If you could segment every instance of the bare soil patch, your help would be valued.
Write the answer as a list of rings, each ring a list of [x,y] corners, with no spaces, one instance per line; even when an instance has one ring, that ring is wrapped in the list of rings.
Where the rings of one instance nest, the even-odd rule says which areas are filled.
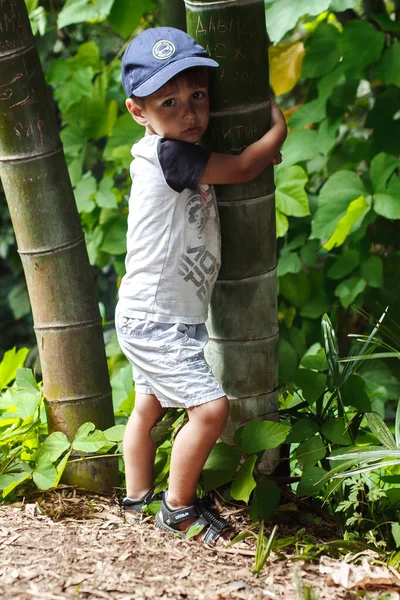
[[[138,525],[125,524],[119,507],[113,499],[79,493],[75,490],[68,489],[48,493],[26,503],[0,506],[0,598],[18,600],[42,599],[47,600],[145,600],[149,599],[222,600],[259,600],[272,599],[297,600],[346,600],[352,598],[383,598],[387,600],[400,600],[400,587],[384,585],[360,594],[332,584],[331,580],[320,572],[320,565],[291,560],[289,555],[284,559],[272,555],[260,577],[252,575],[255,548],[253,543],[243,543],[232,548],[211,548],[199,543],[175,538],[157,531],[150,516]],[[235,522],[237,530],[246,528],[246,510],[234,507],[225,510],[224,516]],[[313,595],[307,597],[307,587],[311,587]],[[289,529],[279,535],[290,535]]]

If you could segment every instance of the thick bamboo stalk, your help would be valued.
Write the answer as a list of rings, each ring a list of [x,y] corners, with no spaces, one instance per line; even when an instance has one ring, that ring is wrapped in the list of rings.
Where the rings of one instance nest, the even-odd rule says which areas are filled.
[[[111,394],[99,312],[94,292],[94,282],[59,136],[52,104],[48,92],[32,34],[24,0],[0,1],[0,173],[7,200],[27,283],[41,363],[50,431],[61,430],[71,439],[81,424],[90,420],[101,430],[114,424]],[[111,491],[118,483],[118,466],[116,458],[94,459],[89,458],[77,467],[67,466],[64,481],[97,491]]]
[[[225,440],[231,442],[234,432],[240,425],[255,419],[278,419],[277,385],[278,341],[274,186],[273,171],[271,166],[257,179],[247,184],[216,187],[221,222],[222,240],[222,266],[213,297],[209,319],[207,324],[210,335],[207,358],[230,399],[230,420],[225,433]],[[268,47],[263,0],[186,0],[188,33],[197,39],[220,64],[220,68],[211,72],[211,113],[210,126],[204,142],[215,151],[238,153],[265,133],[270,125]],[[270,469],[276,453],[272,453],[264,464],[264,470]]]
[[[177,28],[186,31],[186,17],[184,0],[158,0],[159,14],[159,21],[161,26],[168,26]]]

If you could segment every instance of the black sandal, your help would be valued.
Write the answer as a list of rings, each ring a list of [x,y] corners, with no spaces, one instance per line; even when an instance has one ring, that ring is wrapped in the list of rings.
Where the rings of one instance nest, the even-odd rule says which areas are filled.
[[[192,505],[175,510],[169,507],[166,500],[166,494],[164,494],[161,506],[156,516],[155,520],[156,526],[160,529],[178,536],[179,537],[186,537],[186,532],[193,528],[198,528],[200,534],[200,528],[205,531],[205,535],[200,540],[211,545],[224,533],[233,530],[232,526],[224,519],[220,517],[216,511],[211,508],[205,500],[199,500]],[[189,518],[195,519],[186,531],[180,530],[178,525]]]
[[[143,515],[143,508],[148,505],[156,501],[161,500],[163,496],[163,492],[155,493],[153,487],[143,498],[139,499],[132,499],[128,497],[124,498],[121,503],[126,518],[127,516],[129,520],[140,520]]]

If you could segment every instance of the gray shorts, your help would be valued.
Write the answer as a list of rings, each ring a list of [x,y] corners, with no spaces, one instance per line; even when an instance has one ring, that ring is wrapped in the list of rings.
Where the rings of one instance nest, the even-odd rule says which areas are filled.
[[[162,407],[190,408],[219,398],[225,395],[223,389],[213,374],[204,357],[204,348],[209,339],[205,324],[190,325],[181,323],[159,323],[124,316],[117,309],[115,321],[119,345],[132,366],[135,390],[142,393],[156,395]]]

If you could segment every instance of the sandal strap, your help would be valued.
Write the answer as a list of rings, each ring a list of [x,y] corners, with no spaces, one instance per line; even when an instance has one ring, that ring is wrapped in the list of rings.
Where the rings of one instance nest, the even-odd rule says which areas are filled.
[[[162,502],[161,509],[164,523],[174,529],[178,530],[178,524],[190,518],[195,518],[199,517],[199,513],[196,505],[192,505],[178,509],[174,510],[168,506],[164,497]]]
[[[230,524],[224,519],[214,510],[209,507],[204,500],[200,500],[196,503],[198,506],[199,514],[204,517],[210,526],[216,531],[220,533],[225,530],[232,528]]]

